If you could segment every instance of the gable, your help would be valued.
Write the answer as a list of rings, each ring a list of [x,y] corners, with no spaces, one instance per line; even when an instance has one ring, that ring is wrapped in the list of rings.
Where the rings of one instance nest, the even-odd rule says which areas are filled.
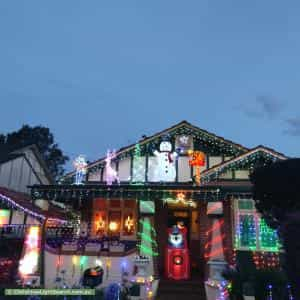
[[[224,157],[235,157],[248,151],[246,147],[232,142],[195,126],[185,121],[183,121],[178,124],[160,132],[148,137],[145,137],[138,142],[141,152],[141,156],[145,157],[146,156],[150,157],[149,161],[150,161],[154,151],[159,148],[159,144],[166,135],[172,144],[173,151],[176,147],[178,142],[178,138],[183,136],[188,137],[191,144],[192,149],[201,151],[208,155],[210,163],[206,166],[209,167],[222,161],[224,161]],[[136,144],[132,144],[117,151],[117,157],[113,162],[115,165],[128,164],[134,155]],[[88,165],[88,171],[91,177],[98,181],[103,175],[105,164],[105,157],[93,162]],[[76,172],[71,172],[63,178],[64,181],[69,178],[74,176]],[[121,170],[124,174],[125,179],[129,174],[129,170],[125,171]],[[192,171],[188,174],[182,176],[184,177],[188,177]],[[185,158],[179,159],[184,161]]]
[[[288,158],[282,154],[270,149],[263,146],[259,146],[251,150],[227,161],[219,164],[203,172],[201,179],[202,183],[207,183],[211,181],[216,180],[223,177],[227,172],[227,174],[233,171],[237,174],[241,174],[240,178],[244,179],[248,179],[248,176],[245,176],[245,174],[250,174],[257,165],[262,166],[267,165],[279,160],[284,160]]]

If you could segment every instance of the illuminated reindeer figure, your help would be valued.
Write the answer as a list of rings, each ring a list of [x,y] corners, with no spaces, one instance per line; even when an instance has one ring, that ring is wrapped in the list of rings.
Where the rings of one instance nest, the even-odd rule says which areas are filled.
[[[112,168],[111,164],[111,160],[115,158],[116,156],[116,151],[114,150],[112,151],[108,150],[107,153],[106,160],[105,158],[106,166],[106,181],[107,185],[113,185],[111,184],[115,181],[117,181],[119,185],[120,183],[120,182],[117,171],[116,170]]]

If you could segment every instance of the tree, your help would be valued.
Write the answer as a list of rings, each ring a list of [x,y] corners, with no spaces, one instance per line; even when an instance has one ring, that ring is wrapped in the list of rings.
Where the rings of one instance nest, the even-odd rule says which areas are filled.
[[[49,128],[41,126],[32,127],[28,125],[24,125],[17,131],[11,132],[6,135],[0,134],[0,153],[7,154],[11,152],[27,146],[35,144],[40,152],[50,172],[54,178],[58,178],[59,176],[63,175],[64,171],[64,165],[69,159],[58,146],[58,144],[54,142],[54,137]]]
[[[300,191],[299,187],[300,179],[300,159],[290,159],[282,161],[276,162],[269,166],[256,169],[251,176],[251,180],[253,184],[254,199],[256,204],[256,208],[262,215],[270,227],[277,229],[283,243],[286,259],[285,267],[293,290],[295,299],[300,299],[300,265],[299,261],[300,253]]]

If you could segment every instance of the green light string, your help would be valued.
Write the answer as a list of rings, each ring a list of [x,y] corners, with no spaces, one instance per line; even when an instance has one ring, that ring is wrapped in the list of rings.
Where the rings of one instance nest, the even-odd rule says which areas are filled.
[[[257,247],[256,240],[256,230],[255,219],[253,215],[239,215],[239,231],[237,235],[238,237],[238,244],[240,247],[244,247],[248,248],[252,250],[256,250],[256,245]]]
[[[142,228],[142,232],[138,233],[141,239],[141,243],[137,247],[139,248],[140,252],[141,255],[158,256],[157,252],[153,250],[154,247],[157,248],[157,242],[151,237],[154,236],[155,238],[156,233],[150,222],[149,218],[146,217],[142,220],[140,220],[141,228]]]
[[[157,242],[150,237],[151,236],[144,234],[146,233],[138,233],[139,237],[140,235],[141,240],[147,241],[154,244],[156,246],[157,246]]]
[[[271,251],[278,252],[280,247],[280,245],[278,237],[276,230],[272,229],[266,224],[265,220],[261,218],[259,224],[259,228],[260,232],[259,236],[260,244],[262,249]]]
[[[141,211],[153,214],[155,211],[154,206],[148,205],[150,204],[146,203],[150,201],[141,200],[140,203],[141,207]]]
[[[135,184],[143,184],[143,183],[145,180],[145,164],[144,160],[141,155],[141,150],[140,145],[138,142],[135,146],[133,161],[132,179],[131,182]]]

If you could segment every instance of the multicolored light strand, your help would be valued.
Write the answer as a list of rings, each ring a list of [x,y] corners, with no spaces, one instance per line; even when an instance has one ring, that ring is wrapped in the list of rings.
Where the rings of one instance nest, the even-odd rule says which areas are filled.
[[[23,257],[20,261],[19,267],[19,271],[22,277],[26,277],[27,275],[31,275],[35,274],[38,270],[39,251],[40,249],[40,228],[37,226],[31,226],[28,231],[24,245],[24,253]]]

